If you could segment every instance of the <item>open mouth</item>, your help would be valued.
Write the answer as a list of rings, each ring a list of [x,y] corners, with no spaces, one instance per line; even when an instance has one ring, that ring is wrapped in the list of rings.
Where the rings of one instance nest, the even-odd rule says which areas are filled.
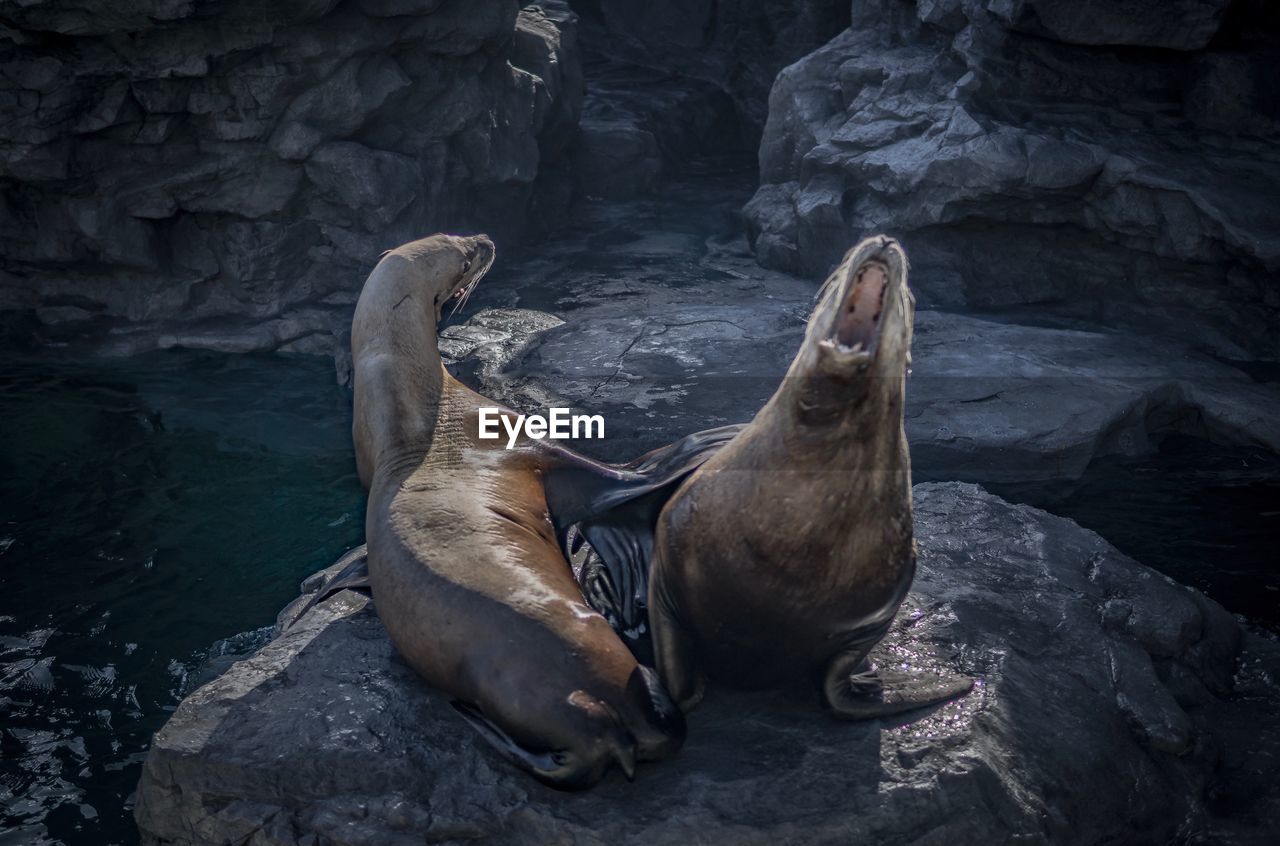
[[[841,305],[835,319],[832,335],[822,343],[846,359],[861,364],[866,364],[873,360],[878,346],[885,296],[888,287],[889,269],[883,262],[870,261],[860,267],[854,282]]]

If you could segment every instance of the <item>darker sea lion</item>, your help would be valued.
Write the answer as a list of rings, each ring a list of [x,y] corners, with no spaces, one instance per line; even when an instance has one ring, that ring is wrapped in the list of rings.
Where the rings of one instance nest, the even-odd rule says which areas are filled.
[[[866,657],[886,633],[911,584],[915,568],[909,452],[903,428],[903,406],[915,301],[906,284],[907,260],[896,241],[879,236],[856,245],[827,280],[800,349],[779,389],[748,425],[695,472],[665,504],[659,520],[649,587],[649,611],[657,668],[669,692],[685,710],[700,699],[704,674],[735,686],[772,687],[816,683],[827,706],[840,718],[863,718],[885,715],[946,700],[971,688],[971,681],[960,677],[875,674]]]
[[[664,692],[653,671],[640,666],[607,622],[585,603],[563,552],[569,528],[590,518],[626,528],[628,505],[674,487],[725,436],[698,434],[647,456],[643,467],[603,465],[546,441],[523,438],[511,450],[501,441],[479,439],[478,409],[498,406],[450,377],[438,352],[437,327],[443,305],[452,298],[465,299],[494,261],[494,248],[488,238],[435,235],[386,253],[363,286],[353,321],[354,437],[359,477],[371,492],[366,517],[367,573],[377,611],[400,654],[429,683],[456,698],[456,706],[489,741],[538,778],[559,788],[589,787],[614,763],[631,776],[635,762],[673,754],[684,738],[683,717]],[[336,586],[359,585],[363,576],[358,559],[340,573]],[[607,531],[615,540],[629,536],[629,528]]]

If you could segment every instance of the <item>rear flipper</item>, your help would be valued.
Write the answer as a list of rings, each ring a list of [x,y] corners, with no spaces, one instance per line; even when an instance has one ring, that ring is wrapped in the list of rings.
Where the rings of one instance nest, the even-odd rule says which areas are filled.
[[[692,434],[672,444],[654,450],[623,466],[611,466],[594,462],[568,450],[559,450],[563,462],[548,472],[545,485],[552,518],[568,558],[570,551],[570,528],[575,526],[592,547],[599,559],[580,570],[579,582],[595,608],[607,617],[641,661],[652,658],[647,635],[647,602],[649,565],[657,518],[663,506],[681,482],[741,430],[742,425],[731,425]]]
[[[823,687],[824,700],[835,716],[842,719],[857,720],[888,716],[941,703],[968,692],[972,687],[972,679],[949,671],[920,667],[905,669],[898,667],[876,668],[864,653],[844,653],[835,657],[828,667]]]
[[[346,563],[313,594],[310,599],[287,625],[292,626],[314,607],[335,593],[347,589],[370,589],[367,554],[367,546],[362,544],[343,555],[335,565]]]
[[[599,553],[593,547],[588,549],[585,558],[577,574],[578,581],[588,604],[602,615],[619,636],[640,664],[649,667],[654,666],[654,653],[649,627],[647,601],[644,596],[634,596],[630,611],[620,599],[607,566]]]
[[[594,760],[586,760],[570,750],[533,751],[520,744],[473,705],[455,699],[451,704],[472,727],[492,746],[509,761],[549,786],[563,790],[581,790],[591,787],[600,780],[609,762],[604,756],[596,756]],[[618,759],[629,781],[634,778],[634,757]]]

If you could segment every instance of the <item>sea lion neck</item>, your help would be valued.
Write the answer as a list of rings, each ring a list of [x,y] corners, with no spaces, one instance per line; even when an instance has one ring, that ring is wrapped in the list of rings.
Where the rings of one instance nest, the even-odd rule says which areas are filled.
[[[430,450],[448,376],[439,353],[438,330],[440,282],[429,277],[433,269],[427,255],[407,256],[394,252],[384,257],[369,276],[357,305],[352,325],[353,385],[356,405],[365,410],[353,420],[357,466],[362,483],[368,488],[373,482],[374,467],[385,473],[401,473]]]
[[[895,471],[908,461],[906,439],[901,420],[902,386],[882,385],[875,388],[881,395],[870,397],[856,406],[832,404],[809,408],[804,404],[816,387],[788,379],[755,418],[750,426],[751,436],[743,439],[744,452],[751,456],[745,463],[761,468],[821,471]]]

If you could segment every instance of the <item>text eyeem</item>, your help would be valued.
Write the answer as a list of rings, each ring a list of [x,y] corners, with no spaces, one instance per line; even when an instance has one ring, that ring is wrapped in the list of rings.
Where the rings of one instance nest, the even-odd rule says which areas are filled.
[[[604,438],[604,419],[602,415],[576,415],[566,408],[551,408],[548,415],[502,414],[502,409],[495,407],[480,407],[479,412],[478,438],[483,439],[500,439],[505,430],[507,438],[506,449],[513,449],[521,433],[532,439],[539,440],[546,438],[554,440],[574,438]]]

